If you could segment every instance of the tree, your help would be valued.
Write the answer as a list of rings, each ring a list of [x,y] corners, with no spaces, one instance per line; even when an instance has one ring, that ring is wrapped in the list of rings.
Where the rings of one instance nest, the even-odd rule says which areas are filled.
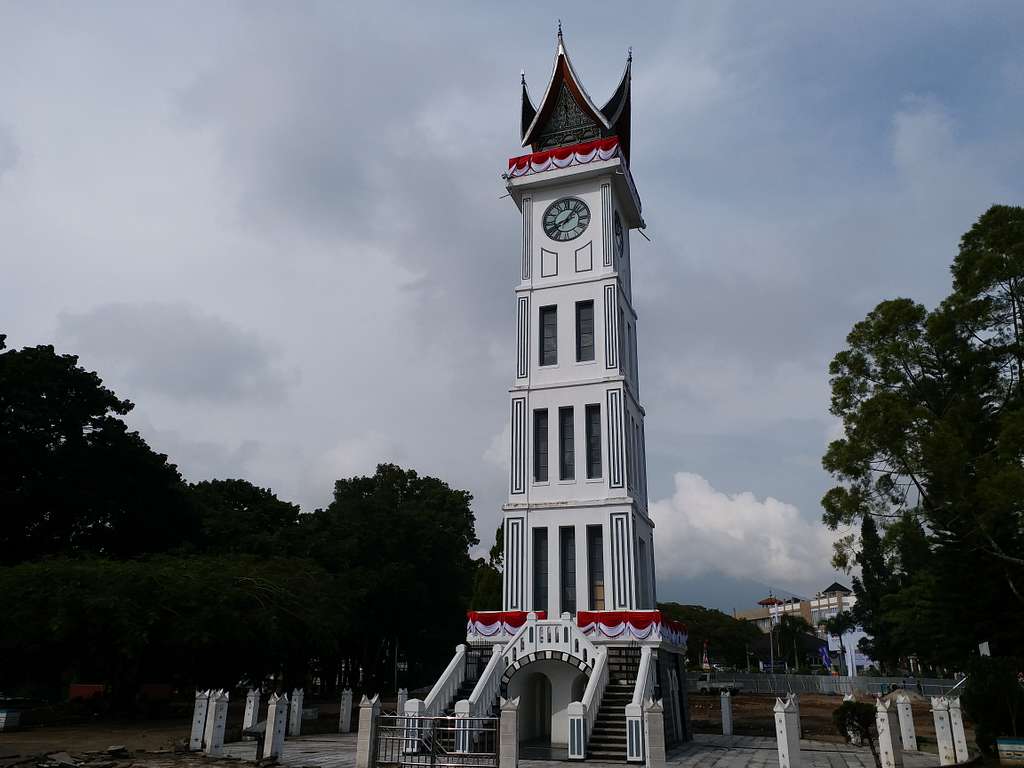
[[[495,536],[495,542],[489,550],[489,558],[485,562],[481,557],[474,561],[474,571],[472,595],[469,606],[472,610],[500,610],[502,606],[503,531],[503,525],[498,526]]]
[[[856,556],[856,561],[860,568],[861,575],[852,577],[852,586],[857,601],[851,610],[852,618],[868,635],[860,641],[861,649],[866,655],[880,663],[885,670],[893,671],[899,655],[891,642],[892,633],[887,625],[882,605],[884,597],[896,592],[898,584],[891,565],[887,560],[874,518],[870,516],[864,516],[861,527],[861,547]]]
[[[965,234],[953,266],[953,293],[931,312],[907,298],[883,301],[847,336],[847,346],[831,362],[832,413],[842,419],[845,436],[831,443],[822,462],[839,483],[824,496],[825,522],[835,529],[873,516],[896,557],[910,556],[915,562],[901,563],[900,589],[884,594],[870,606],[884,655],[915,654],[933,667],[960,667],[980,640],[990,640],[1000,647],[1013,648],[1024,645],[1024,630],[1016,619],[1024,598],[1024,434],[1024,317],[1021,313],[1024,286],[1024,209],[995,205]],[[849,539],[841,539],[837,563],[850,565]],[[927,608],[940,599],[949,609],[941,614]],[[916,623],[914,635],[899,623],[909,619]],[[972,574],[968,584],[961,574]]]
[[[153,452],[137,432],[130,431],[122,419],[134,406],[103,386],[100,377],[79,367],[75,355],[57,355],[51,345],[5,351],[4,337],[0,335],[0,510],[0,564],[10,564],[55,554],[93,553],[121,557],[168,550],[195,538],[198,523],[185,499],[185,488],[177,469],[167,461],[166,456]]]
[[[746,668],[748,649],[757,644],[763,635],[753,623],[736,619],[718,610],[695,605],[685,605],[670,602],[658,604],[658,608],[666,618],[679,621],[686,625],[688,634],[687,659],[692,666],[700,665],[700,655],[706,640],[715,659],[738,668]]]
[[[862,744],[867,743],[877,768],[881,768],[881,760],[878,752],[876,722],[876,709],[872,704],[852,701],[845,701],[833,711],[833,722],[837,731],[847,742],[854,741]]]
[[[294,537],[298,527],[299,509],[297,505],[280,500],[271,490],[260,488],[247,481],[235,479],[202,481],[189,486],[188,493],[197,510],[202,534],[197,546],[206,551],[245,553],[265,555],[280,555],[295,546]]]
[[[839,640],[840,644],[841,667],[845,675],[851,674],[848,668],[846,653],[845,636],[855,630],[857,626],[856,621],[850,611],[841,611],[834,616],[823,620],[820,624],[828,634],[836,636]]]
[[[465,636],[465,611],[472,590],[473,564],[468,552],[477,542],[470,503],[473,497],[466,491],[453,489],[437,478],[426,477],[390,464],[380,464],[374,476],[337,480],[331,505],[301,519],[300,535],[296,537],[305,546],[304,554],[343,579],[359,623],[349,628],[342,641],[347,667],[366,671],[368,684],[376,682],[381,688],[390,681],[396,645],[404,651],[409,663],[411,678],[423,683],[433,678],[450,657],[454,643]]]

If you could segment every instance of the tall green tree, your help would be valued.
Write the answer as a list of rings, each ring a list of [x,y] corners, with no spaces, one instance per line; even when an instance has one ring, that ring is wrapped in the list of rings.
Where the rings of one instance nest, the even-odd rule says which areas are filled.
[[[189,486],[188,493],[199,517],[200,534],[197,546],[202,549],[223,552],[269,555],[280,555],[295,548],[295,536],[298,531],[300,509],[297,505],[281,500],[269,489],[259,488],[244,479],[202,481]]]
[[[169,550],[197,536],[197,518],[185,498],[185,487],[177,470],[164,455],[152,451],[138,433],[130,430],[122,419],[134,406],[105,387],[97,374],[83,369],[74,355],[58,355],[50,345],[5,351],[4,336],[0,335],[0,510],[0,564],[9,564],[56,554],[93,553],[118,557]]]
[[[868,657],[880,663],[884,670],[891,671],[895,669],[899,655],[898,650],[892,646],[891,639],[892,635],[882,606],[884,598],[898,590],[898,582],[893,570],[891,561],[887,559],[874,517],[868,515],[863,518],[861,526],[860,549],[855,558],[860,568],[860,576],[852,577],[852,588],[857,601],[851,610],[852,617],[868,636],[861,641],[860,648]]]
[[[831,362],[832,412],[843,421],[845,436],[831,443],[822,463],[839,483],[823,497],[826,524],[838,529],[873,516],[898,554],[918,558],[926,551],[923,562],[905,563],[905,579],[898,590],[877,602],[879,640],[902,655],[914,654],[934,666],[960,668],[978,642],[986,639],[1010,648],[1024,644],[1024,631],[1014,617],[1024,603],[1024,404],[1021,300],[1024,295],[1024,209],[997,205],[984,214],[963,239],[953,267],[953,293],[931,312],[907,298],[883,301],[847,336],[847,346]],[[837,562],[849,565],[850,551],[839,551]],[[899,623],[915,622],[915,636],[910,636]],[[940,615],[930,608],[939,600],[947,607]]]

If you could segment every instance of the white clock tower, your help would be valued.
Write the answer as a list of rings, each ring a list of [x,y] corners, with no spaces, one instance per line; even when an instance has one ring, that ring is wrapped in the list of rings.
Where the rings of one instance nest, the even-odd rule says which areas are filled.
[[[508,503],[504,506],[504,610],[546,611],[550,616],[585,611],[655,609],[653,525],[648,514],[644,422],[638,379],[637,320],[631,293],[630,230],[644,227],[639,199],[629,168],[631,59],[612,98],[600,109],[590,100],[573,68],[560,33],[552,77],[537,109],[522,84],[522,142],[534,152],[508,161],[507,186],[522,215],[521,281],[516,288],[517,347],[514,385],[510,391],[511,455]]]
[[[667,745],[688,739],[685,674],[686,628],[662,615],[656,606],[653,525],[648,512],[644,419],[638,380],[637,316],[632,303],[630,230],[644,227],[639,198],[629,169],[631,56],[612,98],[599,109],[586,93],[570,61],[560,29],[553,71],[538,107],[531,101],[523,78],[521,139],[531,153],[510,159],[504,178],[521,215],[522,246],[516,300],[515,376],[510,392],[511,437],[507,503],[503,507],[504,545],[503,610],[469,611],[466,639],[424,701],[409,700],[406,715],[492,717],[501,699],[517,701],[520,753],[525,757],[646,761],[643,709],[660,700]],[[455,739],[455,752],[468,743]]]

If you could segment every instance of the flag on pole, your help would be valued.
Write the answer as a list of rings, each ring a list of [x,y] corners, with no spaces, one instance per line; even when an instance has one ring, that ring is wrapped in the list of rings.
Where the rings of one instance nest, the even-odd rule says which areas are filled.
[[[819,648],[820,653],[823,665],[827,668],[831,669],[832,661],[826,644],[822,644]]]

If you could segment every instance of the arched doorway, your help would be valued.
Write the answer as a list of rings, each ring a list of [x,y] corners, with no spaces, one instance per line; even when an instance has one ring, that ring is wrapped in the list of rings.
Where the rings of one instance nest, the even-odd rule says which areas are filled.
[[[518,722],[519,726],[520,756],[525,759],[563,759],[567,757],[568,743],[568,707],[571,702],[581,700],[588,678],[577,664],[555,659],[538,659],[522,666],[511,675],[507,682],[506,693],[508,698],[519,698]]]

